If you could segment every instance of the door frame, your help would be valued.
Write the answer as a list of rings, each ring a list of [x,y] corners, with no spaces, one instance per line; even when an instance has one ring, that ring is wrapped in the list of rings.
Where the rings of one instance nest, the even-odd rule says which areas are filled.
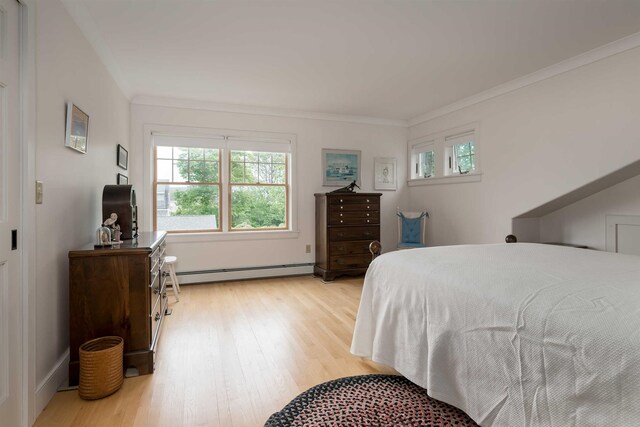
[[[36,353],[35,332],[36,252],[35,217],[36,209],[34,201],[35,196],[36,108],[36,0],[18,0],[20,7],[20,118],[21,170],[20,184],[21,188],[21,217],[19,231],[19,243],[21,263],[21,338],[22,366],[21,415],[22,425],[30,426],[35,422],[36,364],[35,359]]]

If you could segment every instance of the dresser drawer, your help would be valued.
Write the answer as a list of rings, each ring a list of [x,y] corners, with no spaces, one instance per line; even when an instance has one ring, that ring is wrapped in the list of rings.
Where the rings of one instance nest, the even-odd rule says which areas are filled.
[[[330,247],[329,251],[331,256],[346,255],[351,255],[370,254],[369,247],[371,241],[367,240],[365,241],[350,241],[336,242],[330,243],[329,247]]]
[[[378,226],[366,226],[364,227],[334,227],[329,229],[329,241],[334,242],[342,241],[365,240],[371,241],[380,239],[380,230]]]
[[[361,254],[363,255],[356,255],[332,256],[330,259],[330,268],[333,269],[362,268],[368,267],[372,259],[371,255]]]
[[[369,203],[345,204],[336,204],[329,206],[329,213],[337,212],[360,211],[380,211],[380,206],[377,202]]]
[[[369,211],[371,212],[363,211],[357,212],[333,212],[329,214],[329,225],[356,225],[379,224],[380,220],[380,216],[379,211]]]
[[[337,196],[329,198],[329,205],[332,206],[340,205],[363,204],[379,204],[379,197],[368,196],[352,195],[350,196]]]

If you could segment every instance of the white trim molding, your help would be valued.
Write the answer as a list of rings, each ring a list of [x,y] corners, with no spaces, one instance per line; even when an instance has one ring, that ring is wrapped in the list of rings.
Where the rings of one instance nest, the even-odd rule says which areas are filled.
[[[639,32],[575,56],[534,72],[463,99],[408,120],[408,126],[411,127],[479,103],[511,92],[564,73],[640,46],[640,32]]]
[[[58,389],[65,381],[68,377],[68,366],[70,358],[70,353],[68,349],[58,360],[53,368],[45,377],[41,383],[37,385],[35,396],[36,396],[36,400],[35,404],[36,414],[40,414],[49,402]]]
[[[438,177],[422,178],[412,179],[407,181],[408,186],[412,187],[417,186],[431,185],[446,184],[461,183],[476,182],[480,182],[482,177],[482,173],[470,173],[462,175],[453,175]]]
[[[405,120],[352,115],[323,113],[291,109],[217,103],[203,100],[181,99],[143,95],[134,97],[130,102],[134,105],[141,105],[173,108],[203,110],[219,112],[258,115],[291,118],[358,123],[397,127],[407,127],[409,123]]]

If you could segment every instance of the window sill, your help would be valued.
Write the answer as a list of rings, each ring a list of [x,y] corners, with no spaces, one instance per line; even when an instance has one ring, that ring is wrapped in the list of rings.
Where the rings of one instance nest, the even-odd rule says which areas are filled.
[[[462,183],[473,182],[477,182],[481,181],[482,174],[483,173],[479,172],[460,175],[452,175],[440,177],[423,178],[411,179],[407,181],[408,186],[438,185],[443,184]]]
[[[175,243],[186,243],[209,242],[223,241],[266,240],[292,239],[300,237],[298,231],[282,230],[277,231],[245,231],[223,232],[168,233],[166,239],[168,244]]]

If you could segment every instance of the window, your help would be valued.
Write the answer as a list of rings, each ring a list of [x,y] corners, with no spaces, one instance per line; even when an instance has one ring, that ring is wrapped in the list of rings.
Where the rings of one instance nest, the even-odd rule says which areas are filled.
[[[433,141],[423,144],[419,144],[413,147],[412,154],[412,161],[413,165],[412,172],[412,178],[429,178],[435,175],[435,154]]]
[[[290,226],[289,214],[290,194],[290,141],[278,141],[237,139],[230,136],[221,136],[213,138],[182,137],[163,135],[152,135],[155,148],[154,171],[154,229],[172,232],[199,232],[265,230],[288,230]]]
[[[156,179],[154,184],[156,199],[156,229],[163,230],[199,231],[206,230],[210,231],[219,230],[220,196],[220,150],[213,148],[187,147],[176,147],[158,146],[156,150]]]
[[[447,146],[447,150],[449,157],[449,163],[448,168],[450,174],[466,174],[475,171],[476,167],[475,154],[475,132],[466,132],[466,133],[448,137],[445,138],[445,143]]]
[[[231,230],[248,229],[287,229],[287,157],[285,153],[279,153],[231,150],[231,161],[229,189],[231,196],[230,210]]]
[[[436,184],[438,183],[480,181],[480,175],[478,161],[478,144],[475,130],[477,123],[435,134],[426,136],[409,142],[408,147],[411,174],[408,185]]]

